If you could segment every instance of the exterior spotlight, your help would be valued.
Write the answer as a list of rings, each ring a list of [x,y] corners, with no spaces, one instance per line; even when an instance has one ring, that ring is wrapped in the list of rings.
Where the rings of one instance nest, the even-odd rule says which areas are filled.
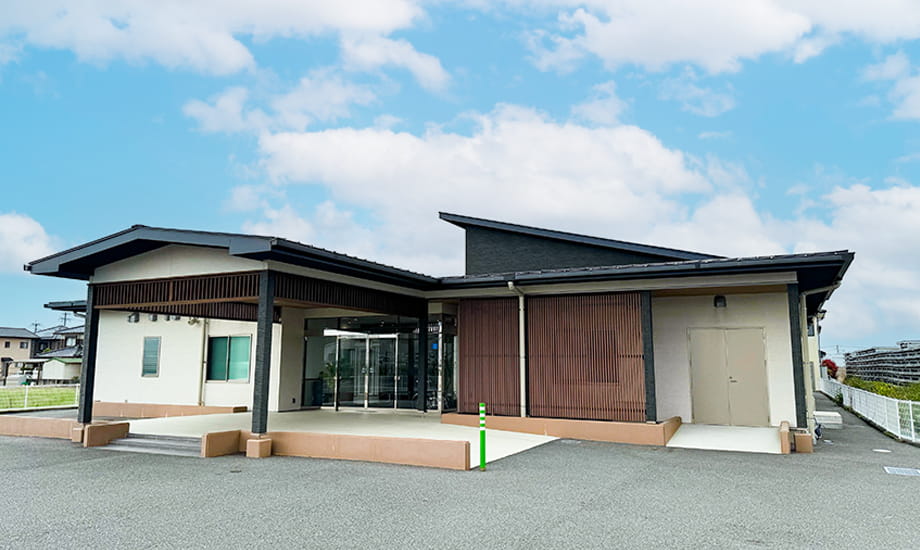
[[[130,313],[127,318],[127,322],[130,323],[137,323],[139,320],[139,314],[136,312],[132,313]]]
[[[716,295],[713,300],[713,304],[715,308],[727,308],[727,301],[725,295]]]

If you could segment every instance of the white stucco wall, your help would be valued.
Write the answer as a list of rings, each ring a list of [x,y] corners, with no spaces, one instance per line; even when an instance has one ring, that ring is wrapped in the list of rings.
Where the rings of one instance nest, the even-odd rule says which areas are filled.
[[[226,272],[260,270],[264,268],[263,262],[230,256],[225,249],[210,248],[178,245],[170,245],[97,268],[91,282],[97,283],[118,281],[187,276]]]
[[[655,297],[652,301],[653,333],[655,364],[656,396],[659,420],[679,415],[684,422],[692,422],[692,410],[690,381],[689,328],[728,328],[761,327],[765,330],[769,413],[771,425],[776,425],[785,420],[795,427],[795,405],[788,307],[786,293],[765,293],[761,294],[727,294],[727,308],[713,308],[713,296]]]
[[[165,321],[161,314],[156,322],[151,322],[146,315],[141,315],[138,323],[127,323],[127,312],[102,311],[100,315],[94,399],[102,401],[172,404],[197,404],[199,381],[201,373],[202,325],[190,326],[185,317],[178,321]],[[159,375],[155,377],[141,377],[143,345],[143,338],[157,336],[161,337]]]
[[[248,381],[204,382],[202,391],[204,404],[225,406],[238,405],[252,406],[256,329],[256,323],[221,320],[200,321],[190,326],[188,316],[178,321],[166,321],[162,314],[156,322],[150,321],[147,315],[142,314],[138,323],[127,323],[127,312],[102,311],[100,315],[100,323],[94,399],[104,401],[194,405],[199,403],[199,389],[203,376],[202,363],[206,329],[208,337],[233,336],[251,336],[250,376]],[[296,405],[299,409],[299,371],[296,377],[288,376],[286,392],[278,392],[281,383],[280,364],[282,342],[282,326],[276,323],[273,328],[273,340],[270,379],[269,410],[279,410],[279,394],[296,394],[298,398]],[[143,338],[156,335],[161,338],[159,375],[155,377],[141,377]],[[299,338],[302,342],[303,331],[301,319]]]

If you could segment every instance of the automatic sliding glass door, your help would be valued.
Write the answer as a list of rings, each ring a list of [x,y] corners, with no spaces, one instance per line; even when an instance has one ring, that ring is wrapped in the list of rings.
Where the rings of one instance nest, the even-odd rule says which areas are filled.
[[[385,337],[371,337],[368,341],[369,352],[368,357],[367,382],[368,393],[367,402],[369,407],[385,407],[390,408],[395,406],[396,388],[396,361],[398,340],[394,335]]]

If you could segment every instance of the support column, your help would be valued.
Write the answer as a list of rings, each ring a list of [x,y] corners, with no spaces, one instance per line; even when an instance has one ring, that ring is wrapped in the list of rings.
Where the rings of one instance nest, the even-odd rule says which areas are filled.
[[[259,297],[257,317],[257,328],[254,372],[253,377],[253,395],[252,432],[256,434],[263,434],[267,432],[270,369],[271,361],[272,335],[274,312],[275,273],[271,271],[264,271],[260,273],[259,288]]]
[[[520,417],[527,417],[527,399],[528,395],[527,388],[527,357],[526,300],[524,295],[518,288],[519,314],[518,324],[519,336],[519,365],[520,387]]]
[[[791,337],[793,378],[797,428],[807,428],[806,392],[805,388],[801,317],[800,301],[801,297],[797,283],[787,284],[787,298],[789,313],[789,322]]]
[[[650,291],[641,291],[640,296],[641,324],[644,370],[645,392],[645,409],[647,421],[657,421],[657,410],[655,376],[652,317],[651,295]]]
[[[419,313],[418,330],[419,328],[418,345],[418,365],[417,365],[419,376],[417,377],[418,397],[417,407],[420,412],[427,412],[428,367],[428,306],[426,302]]]
[[[99,321],[100,311],[94,307],[94,285],[88,284],[87,291],[83,351],[80,382],[80,391],[77,421],[81,424],[87,424],[92,423],[94,387],[96,363]]]

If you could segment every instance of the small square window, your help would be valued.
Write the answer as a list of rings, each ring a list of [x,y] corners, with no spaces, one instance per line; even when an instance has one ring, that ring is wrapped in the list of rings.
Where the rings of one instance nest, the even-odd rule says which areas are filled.
[[[29,347],[29,342],[27,341],[21,341],[19,345],[20,349],[28,349]]]
[[[10,348],[11,346],[11,342],[7,341],[5,341],[4,346],[4,348]]]

